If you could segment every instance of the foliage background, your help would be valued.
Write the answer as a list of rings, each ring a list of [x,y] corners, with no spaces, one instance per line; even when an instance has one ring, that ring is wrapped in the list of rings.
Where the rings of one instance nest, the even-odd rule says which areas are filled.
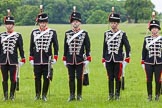
[[[43,4],[44,8],[44,12],[48,14],[49,16],[49,23],[56,24],[68,24],[70,15],[73,10],[73,6],[77,6],[77,11],[81,13],[82,15],[82,23],[87,24],[106,24],[107,20],[108,17],[111,12],[111,8],[114,6],[115,8],[115,12],[120,14],[121,16],[121,21],[126,23],[127,19],[129,23],[134,22],[136,23],[141,22],[149,22],[147,21],[151,19],[151,13],[154,9],[154,5],[152,4],[151,0],[1,0],[0,3],[0,16],[1,20],[0,22],[2,25],[3,21],[3,17],[7,14],[6,10],[9,9],[11,10],[12,14],[15,18],[17,26],[18,25],[34,25],[36,17],[39,13],[39,5]],[[160,13],[157,16],[158,19],[161,18]]]

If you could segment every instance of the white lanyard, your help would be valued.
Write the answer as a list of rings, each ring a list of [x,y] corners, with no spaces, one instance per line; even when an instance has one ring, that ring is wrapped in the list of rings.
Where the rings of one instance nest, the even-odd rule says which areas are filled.
[[[120,29],[119,31],[114,34],[107,42],[107,44],[111,42],[121,31]]]
[[[51,30],[49,27],[48,29],[42,32],[38,35],[34,37],[34,42],[42,36]]]
[[[2,38],[1,43],[2,43],[8,39],[9,38],[18,33],[16,32],[14,32],[10,34],[4,38]]]
[[[70,44],[71,41],[83,32],[85,30],[80,30],[80,31],[72,36],[67,43]]]
[[[147,50],[148,49],[150,45],[151,45],[156,42],[162,37],[160,36],[159,36],[146,45]]]

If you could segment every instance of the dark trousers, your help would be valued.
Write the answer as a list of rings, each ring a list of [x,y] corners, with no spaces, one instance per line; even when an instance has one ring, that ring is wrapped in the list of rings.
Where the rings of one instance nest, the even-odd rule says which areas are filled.
[[[2,82],[4,95],[6,97],[8,97],[8,78],[10,74],[11,87],[10,85],[10,96],[14,96],[16,85],[16,65],[11,65],[7,64],[5,65],[1,65],[1,69],[3,80]]]
[[[42,91],[42,97],[43,95],[46,96],[48,91],[49,85],[49,79],[47,78],[48,72],[48,65],[34,65],[34,69],[35,81],[35,91],[37,96],[40,96],[41,92]],[[41,81],[42,77],[43,75],[43,89],[42,87],[43,91],[42,89],[41,91],[42,83],[42,79]]]
[[[116,96],[120,96],[120,92],[121,82],[120,78],[122,73],[122,63],[116,63],[112,61],[110,62],[106,62],[106,66],[108,78],[109,79],[108,83],[109,91],[109,96],[114,96],[114,78],[115,80],[115,85],[116,83],[115,88],[115,94]]]
[[[81,65],[67,65],[68,69],[69,79],[69,85],[70,95],[73,95],[74,97],[75,93],[75,76],[77,79],[77,96],[81,96],[82,94],[82,82],[83,68],[83,64],[79,64]]]
[[[160,93],[160,88],[161,84],[160,79],[162,72],[162,64],[157,64],[153,65],[145,64],[145,68],[147,81],[147,88],[148,96],[151,95],[152,95],[152,86],[153,74],[154,72],[155,82],[155,88],[156,86],[155,91],[155,95],[158,95],[159,97]]]

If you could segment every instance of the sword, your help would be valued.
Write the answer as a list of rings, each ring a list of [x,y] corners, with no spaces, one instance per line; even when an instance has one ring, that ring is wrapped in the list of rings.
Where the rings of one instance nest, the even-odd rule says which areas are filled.
[[[89,66],[87,66],[85,67],[84,65],[83,70],[83,84],[84,86],[88,86],[89,84]],[[86,55],[84,53],[83,56],[84,60],[86,60]]]
[[[125,88],[125,79],[124,81],[125,77],[124,79],[125,75],[125,68],[127,64],[127,63],[123,61],[122,66],[123,64],[122,68],[122,72],[121,85],[122,90],[126,89]],[[124,51],[123,56],[124,60],[126,57],[126,53]]]
[[[48,73],[47,77],[51,82],[53,78],[53,74],[52,61],[52,56],[53,55],[49,56],[48,65]],[[49,83],[49,99],[50,97],[50,81]]]
[[[52,81],[53,77],[53,73],[52,62],[52,56],[49,56],[48,65],[48,73],[47,78]]]
[[[162,74],[161,72],[160,80],[161,82],[160,93],[162,96]]]
[[[19,85],[20,73],[20,66],[18,64],[16,67],[16,91],[19,91]]]

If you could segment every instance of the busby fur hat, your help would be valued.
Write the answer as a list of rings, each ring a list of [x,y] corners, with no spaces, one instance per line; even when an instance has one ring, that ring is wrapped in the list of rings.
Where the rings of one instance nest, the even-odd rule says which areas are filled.
[[[157,20],[151,20],[149,24],[149,30],[151,31],[152,28],[159,28],[157,29],[161,30],[160,26],[160,22]]]
[[[4,17],[4,24],[14,24],[15,22],[13,15],[12,17],[11,14],[9,8],[7,11],[8,15]]]
[[[72,21],[75,20],[79,20],[77,21],[81,22],[81,14],[77,12],[76,11],[76,7],[74,5],[73,10],[73,11],[70,17],[70,23],[74,22]]]
[[[116,22],[120,23],[120,15],[115,13],[111,13],[113,14],[110,14],[109,18],[109,22]]]
[[[48,22],[48,15],[46,13],[42,13],[38,15],[37,20],[39,22]]]
[[[120,15],[116,13],[114,13],[114,7],[112,7],[112,12],[109,16],[108,18],[109,22],[116,22],[120,23]]]
[[[160,22],[157,20],[155,20],[155,15],[156,17],[155,12],[152,12],[152,19],[149,23],[148,29],[151,31],[152,28],[159,28],[157,29],[161,30],[160,26]]]
[[[39,22],[48,22],[48,15],[45,13],[43,13],[43,5],[40,5],[40,12],[37,16],[36,21]]]

